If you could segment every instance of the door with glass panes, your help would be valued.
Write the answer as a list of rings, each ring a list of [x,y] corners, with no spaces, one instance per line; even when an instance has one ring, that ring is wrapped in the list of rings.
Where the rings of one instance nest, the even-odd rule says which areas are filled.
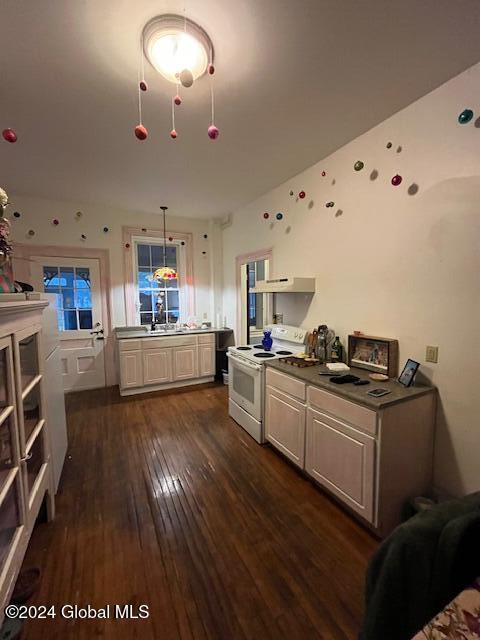
[[[58,258],[34,256],[31,270],[35,288],[57,296],[57,314],[61,348],[60,357],[65,391],[72,391],[95,388],[105,386],[105,360],[104,351],[106,326],[102,317],[102,296],[99,260],[90,258]]]

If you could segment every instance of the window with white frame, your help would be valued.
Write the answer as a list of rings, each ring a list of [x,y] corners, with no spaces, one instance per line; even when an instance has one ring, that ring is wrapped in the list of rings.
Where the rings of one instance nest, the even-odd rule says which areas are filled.
[[[137,321],[141,324],[151,324],[153,320],[160,324],[177,322],[183,314],[181,288],[184,284],[181,279],[184,271],[182,263],[183,257],[178,243],[169,243],[166,248],[166,266],[177,270],[178,278],[159,282],[153,279],[153,274],[157,268],[164,266],[164,253],[163,240],[155,240],[146,238],[134,242],[135,254],[135,278]]]

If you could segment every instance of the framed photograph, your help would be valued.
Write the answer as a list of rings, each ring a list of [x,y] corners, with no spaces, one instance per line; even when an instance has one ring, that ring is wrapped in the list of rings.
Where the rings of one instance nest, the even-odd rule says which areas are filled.
[[[403,369],[403,370],[398,379],[398,382],[402,384],[403,386],[407,387],[411,386],[412,383],[420,365],[421,364],[411,359],[408,359]]]
[[[359,367],[373,372],[385,374],[389,377],[394,378],[398,375],[398,341],[394,339],[377,337],[364,335],[348,335],[348,365],[352,367]]]

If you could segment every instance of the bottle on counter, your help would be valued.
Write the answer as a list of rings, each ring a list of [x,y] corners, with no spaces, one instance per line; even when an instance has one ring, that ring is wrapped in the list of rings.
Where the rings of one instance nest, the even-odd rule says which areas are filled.
[[[343,362],[343,347],[338,336],[336,336],[331,349],[331,361],[334,362]]]

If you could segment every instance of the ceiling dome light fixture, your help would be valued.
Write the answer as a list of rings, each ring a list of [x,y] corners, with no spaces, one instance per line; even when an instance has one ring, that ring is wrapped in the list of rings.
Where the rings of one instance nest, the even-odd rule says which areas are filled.
[[[194,22],[181,16],[169,14],[157,17],[148,22],[143,31],[143,46],[145,55],[155,69],[165,78],[171,82],[177,84],[183,72],[189,71],[194,81],[206,73],[209,63],[213,63],[213,45],[206,32]]]
[[[148,85],[145,79],[144,59],[146,57],[154,69],[167,80],[176,85],[176,92],[171,102],[172,121],[171,138],[176,139],[178,134],[175,128],[175,111],[183,102],[179,92],[180,85],[186,88],[190,87],[202,76],[207,75],[210,81],[211,105],[211,117],[207,132],[210,139],[214,140],[219,136],[219,131],[214,122],[214,101],[213,78],[216,69],[213,64],[214,52],[213,45],[208,35],[199,25],[183,16],[171,14],[165,14],[154,18],[147,23],[142,31],[140,47],[140,60],[138,76],[138,101],[139,123],[135,129],[135,134],[138,139],[144,141],[148,136],[148,132],[142,121],[142,93],[148,92]]]

